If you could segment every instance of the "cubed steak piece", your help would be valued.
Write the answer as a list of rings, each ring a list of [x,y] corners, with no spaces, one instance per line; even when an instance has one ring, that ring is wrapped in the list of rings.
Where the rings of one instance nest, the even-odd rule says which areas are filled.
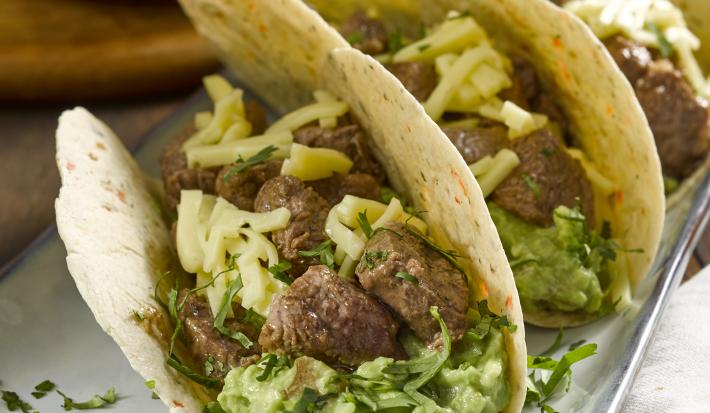
[[[507,129],[504,125],[497,123],[478,126],[474,128],[460,127],[443,127],[442,130],[458,150],[467,164],[471,164],[488,155],[493,156],[500,150],[509,147],[510,141],[507,136]]]
[[[353,166],[350,172],[355,173],[366,173],[371,175],[379,182],[383,182],[386,177],[382,168],[370,151],[367,145],[367,138],[365,133],[359,125],[355,124],[349,124],[332,128],[323,128],[316,126],[307,126],[297,130],[294,133],[294,141],[301,144],[311,147],[321,147],[333,149],[341,152],[347,155],[353,162]]]
[[[282,207],[287,208],[291,213],[289,223],[285,229],[273,231],[271,237],[281,256],[292,263],[291,275],[297,277],[303,273],[307,267],[318,263],[318,257],[302,257],[297,252],[311,250],[327,239],[325,232],[325,223],[330,206],[328,202],[323,198],[312,188],[307,186],[298,178],[291,176],[279,176],[266,181],[259,191],[255,199],[254,208],[255,212],[267,212]]]
[[[375,55],[385,52],[388,48],[388,34],[383,22],[377,19],[368,17],[367,12],[360,10],[353,14],[341,24],[340,32],[345,39],[354,47],[366,54]]]
[[[326,266],[313,266],[293,283],[287,291],[277,296],[271,306],[269,315],[259,337],[259,342],[264,351],[297,355],[307,355],[331,364],[340,364],[355,366],[380,356],[401,359],[405,354],[396,339],[398,324],[385,307],[354,284],[340,277]]]
[[[215,181],[215,189],[217,194],[242,210],[250,211],[254,211],[254,201],[258,192],[264,183],[270,179],[280,175],[283,160],[267,160],[265,163],[258,164],[238,173],[232,172],[237,165],[235,164],[226,165],[221,170]]]
[[[309,181],[305,184],[314,188],[316,192],[329,202],[330,206],[338,203],[343,199],[345,195],[351,195],[362,198],[375,200],[379,200],[380,191],[380,187],[377,181],[369,174],[357,173],[344,175],[336,173],[331,177],[314,181]]]
[[[652,60],[652,56],[650,52],[646,47],[635,41],[621,36],[615,36],[605,41],[605,45],[618,66],[632,85],[645,74]]]
[[[419,234],[414,228],[402,223],[390,223],[385,226],[386,230],[377,231],[367,242],[365,252],[356,269],[357,278],[366,290],[388,306],[402,319],[418,338],[432,347],[438,347],[441,342],[441,332],[438,324],[429,313],[430,306],[437,306],[448,328],[453,340],[460,339],[467,327],[466,315],[469,299],[469,292],[465,275],[454,266],[447,258],[423,241],[423,235]]]
[[[581,210],[590,224],[594,223],[594,203],[592,187],[580,162],[569,155],[556,137],[548,129],[539,129],[525,136],[514,140],[512,148],[522,162],[496,187],[492,194],[492,199],[497,205],[527,221],[543,226],[553,225],[553,210],[561,205],[574,207],[581,203]]]
[[[702,160],[706,158],[710,149],[710,129],[708,125],[708,102],[703,98],[697,96],[679,72],[667,60],[652,63],[646,74],[636,82],[635,89],[637,97],[645,113],[654,136],[664,174],[677,178],[684,178],[691,174]]]
[[[222,335],[214,327],[214,318],[211,310],[204,297],[191,293],[184,289],[179,294],[178,303],[185,301],[183,306],[178,315],[183,324],[183,331],[189,349],[197,366],[211,365],[211,371],[204,371],[210,377],[223,378],[232,368],[251,364],[258,360],[261,353],[260,347],[257,341],[259,333],[254,326],[236,321],[240,315],[241,306],[234,306],[236,318],[226,320],[224,324],[229,330],[244,333],[252,342],[252,347],[246,348],[238,342]]]
[[[433,91],[437,84],[437,75],[434,67],[431,63],[417,62],[397,62],[386,65],[386,67],[394,76],[398,78],[404,87],[419,101],[425,101]]]

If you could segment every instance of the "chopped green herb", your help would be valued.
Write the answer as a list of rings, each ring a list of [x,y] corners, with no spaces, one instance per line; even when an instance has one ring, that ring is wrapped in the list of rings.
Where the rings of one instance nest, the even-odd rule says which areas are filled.
[[[283,260],[277,264],[273,265],[268,268],[268,272],[272,274],[274,278],[288,285],[292,284],[293,280],[286,272],[292,268],[292,264],[289,261]]]
[[[191,380],[208,388],[216,388],[222,385],[219,379],[208,377],[195,372],[183,363],[172,354],[167,358],[167,364],[171,367]]]
[[[266,321],[264,317],[259,314],[251,308],[246,310],[244,315],[240,321],[243,323],[251,325],[258,331],[261,331],[263,325]]]
[[[243,286],[241,275],[238,275],[234,280],[229,282],[227,290],[224,295],[218,312],[214,320],[214,327],[222,334],[240,343],[244,348],[248,349],[252,347],[253,345],[252,341],[244,334],[238,331],[233,331],[223,325],[235,295],[240,291]]]
[[[556,392],[560,383],[566,378],[568,383],[570,382],[572,373],[571,368],[572,365],[595,354],[596,354],[597,345],[593,343],[580,346],[568,352],[558,361],[546,356],[528,356],[528,368],[533,369],[552,371],[549,377],[546,381],[541,378],[536,378],[536,373],[534,370],[529,376],[527,382],[528,386],[526,400],[526,404],[537,403],[539,407],[544,408],[547,402]]]
[[[395,274],[395,276],[404,280],[418,285],[419,281],[418,279],[408,272],[400,271]]]
[[[218,401],[211,401],[203,408],[202,413],[226,413],[222,408]]]
[[[530,175],[526,174],[522,174],[521,177],[525,183],[529,188],[532,192],[534,196],[537,200],[540,200],[541,196],[541,192],[540,188],[533,178]]]
[[[210,376],[214,371],[214,367],[213,362],[214,364],[214,358],[210,355],[206,361],[205,359],[204,368],[205,374],[206,376]]]
[[[141,322],[145,320],[145,317],[142,311],[132,310],[131,314],[132,314],[133,319],[138,322]]]
[[[358,31],[357,31],[350,34],[346,37],[346,39],[350,45],[355,45],[359,43],[363,40],[363,33]]]
[[[175,328],[171,337],[169,344],[169,354],[173,354],[174,345],[176,340],[182,332],[182,320],[178,317],[179,311],[177,304],[178,292],[179,284],[176,283],[176,288],[171,289],[168,294],[168,310],[172,320],[175,324]]]
[[[2,395],[1,399],[5,402],[7,409],[12,412],[19,410],[25,413],[33,413],[33,407],[28,403],[21,399],[17,393],[10,391],[4,391],[0,390],[0,392]]]
[[[548,413],[558,413],[558,411],[551,406],[546,404],[545,404],[541,406],[541,412]]]
[[[305,387],[301,396],[292,409],[286,413],[313,413],[319,410],[322,405],[326,399],[331,397],[333,395],[327,394],[329,395],[322,396],[316,391],[308,387]]]
[[[367,251],[364,253],[364,257],[367,268],[372,269],[375,267],[375,260],[378,259],[383,261],[387,259],[389,255],[389,251]]]
[[[368,239],[372,237],[373,233],[373,230],[368,220],[367,215],[367,210],[366,208],[363,212],[359,212],[357,216],[357,221],[364,234]]]
[[[298,251],[298,255],[302,257],[319,257],[320,262],[325,265],[332,269],[334,266],[334,257],[332,249],[332,240],[326,240],[320,244],[315,248],[311,250],[303,251]]]
[[[479,340],[483,340],[490,332],[491,328],[495,328],[500,329],[504,327],[508,328],[511,333],[515,331],[518,327],[511,323],[510,323],[506,315],[499,316],[490,310],[487,304],[487,300],[478,301],[478,311],[480,319],[476,322],[476,326],[466,331],[465,334]]]
[[[159,399],[159,395],[155,392],[155,380],[148,380],[144,382],[144,383],[148,389],[152,390],[151,398],[154,399]]]
[[[663,176],[664,192],[667,196],[675,191],[676,191],[679,185],[679,181],[675,178],[664,175]]]
[[[551,156],[555,153],[555,148],[551,147],[547,148],[545,148],[541,150],[541,154],[544,156],[549,158]]]
[[[209,282],[199,287],[194,288],[188,291],[192,294],[204,289],[210,286],[214,286],[216,279],[222,275],[236,269],[236,259],[242,254],[236,254],[230,256],[226,270],[221,271],[214,276]],[[186,300],[187,300],[189,293],[184,298],[180,305],[178,307],[178,311],[183,307]]]
[[[616,308],[619,303],[622,297],[618,297],[615,301],[612,302],[608,300],[604,300],[601,305],[597,313],[598,317],[603,317],[607,315],[612,314],[616,312]]]
[[[261,382],[267,380],[271,375],[273,371],[274,376],[275,375],[284,368],[290,367],[290,361],[287,356],[279,356],[275,354],[267,354],[258,361],[256,365],[263,369],[262,373],[256,377],[257,381]]]
[[[394,30],[388,34],[388,49],[389,53],[393,54],[402,49],[403,43],[401,34],[398,30]]]
[[[549,356],[556,352],[559,348],[563,337],[563,327],[560,327],[557,335],[554,341],[551,346],[540,354],[542,356]]]
[[[570,351],[577,349],[577,348],[586,343],[586,340],[584,339],[571,343],[568,349]]]
[[[457,269],[463,274],[465,275],[465,270],[462,265],[458,262],[456,258],[461,257],[459,253],[453,250],[446,250],[437,245],[430,239],[425,235],[421,234],[417,229],[409,225],[405,225],[408,232],[417,237],[427,246],[440,254],[445,258]]]
[[[673,46],[667,38],[663,32],[656,24],[652,22],[648,22],[647,24],[650,31],[656,36],[658,43],[659,49],[663,58],[670,58],[674,51]]]
[[[97,409],[103,407],[108,404],[113,404],[116,402],[117,398],[114,387],[111,387],[103,396],[95,395],[89,400],[84,402],[76,402],[61,391],[57,390],[57,393],[61,395],[64,398],[63,407],[65,411],[70,411],[74,409],[79,410],[84,410]]]
[[[256,154],[245,160],[240,156],[235,160],[236,166],[231,169],[228,173],[224,175],[223,179],[226,183],[232,176],[244,171],[253,166],[264,162],[269,159],[272,153],[279,149],[273,145],[269,145],[261,150]]]
[[[35,391],[30,394],[35,398],[38,399],[42,398],[47,395],[47,393],[55,389],[56,385],[49,380],[45,380],[39,384],[35,386]]]

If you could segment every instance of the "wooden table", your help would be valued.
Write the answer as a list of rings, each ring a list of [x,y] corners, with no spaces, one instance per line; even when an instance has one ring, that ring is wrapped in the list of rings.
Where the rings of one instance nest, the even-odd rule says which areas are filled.
[[[11,259],[33,240],[37,235],[54,222],[53,202],[58,192],[59,180],[54,160],[54,133],[58,115],[67,105],[0,107],[0,130],[2,134],[2,148],[0,155],[0,226],[0,265]],[[143,135],[183,103],[188,95],[159,97],[107,104],[90,104],[86,107],[110,125],[129,147],[134,147]],[[710,262],[710,232],[706,232],[689,265],[686,277],[693,275]]]

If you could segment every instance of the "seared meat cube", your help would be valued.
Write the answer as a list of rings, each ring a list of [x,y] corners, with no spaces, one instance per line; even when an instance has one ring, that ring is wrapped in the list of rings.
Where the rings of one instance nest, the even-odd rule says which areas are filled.
[[[167,206],[173,211],[179,203],[181,190],[186,189],[199,189],[208,194],[214,194],[215,190],[215,181],[219,168],[188,168],[186,156],[181,149],[182,144],[189,138],[194,131],[191,126],[174,139],[169,142],[164,149],[160,162],[160,167],[164,185],[166,201]]]
[[[301,144],[311,147],[323,147],[333,149],[345,153],[353,162],[352,172],[366,173],[371,175],[379,182],[383,182],[385,178],[384,172],[379,164],[371,153],[367,145],[365,133],[359,125],[355,124],[349,124],[351,125],[339,126],[333,129],[314,126],[306,126],[294,132],[294,141]]]
[[[539,91],[538,80],[535,68],[524,58],[516,56],[512,58],[513,68],[513,72],[511,76],[512,86],[509,88],[500,92],[499,97],[503,100],[509,100],[524,109],[528,110],[530,106],[530,102],[538,95]]]
[[[434,67],[432,64],[420,62],[397,62],[386,65],[386,67],[394,76],[398,78],[404,87],[419,101],[425,101],[433,91],[437,84],[437,75]]]
[[[178,315],[183,324],[183,331],[189,348],[195,361],[199,367],[205,366],[208,361],[212,366],[212,371],[203,372],[212,377],[223,378],[233,367],[249,365],[258,360],[261,350],[257,340],[259,332],[254,326],[236,321],[241,315],[239,306],[234,306],[236,318],[225,320],[224,326],[233,331],[244,333],[254,344],[248,349],[244,347],[238,342],[222,335],[214,327],[214,317],[208,304],[202,296],[190,293],[185,289],[179,293],[178,303],[182,302],[186,295],[188,295],[184,305]]]
[[[561,204],[572,208],[581,202],[582,212],[591,225],[594,221],[594,203],[592,189],[581,163],[569,156],[559,141],[548,129],[540,129],[526,136],[514,140],[512,149],[516,152],[521,162],[492,193],[492,200],[501,207],[527,221],[543,226],[553,225],[553,210]]]
[[[654,136],[664,174],[677,178],[684,178],[691,174],[707,155],[710,148],[710,136],[708,124],[708,102],[703,98],[697,96],[678,71],[667,61],[652,63],[646,74],[636,82],[635,89],[638,100],[643,108]]]
[[[416,336],[429,345],[435,347],[441,345],[441,333],[439,325],[429,313],[430,306],[437,306],[448,328],[453,340],[460,339],[467,327],[466,314],[468,307],[468,288],[465,275],[458,270],[441,253],[434,250],[424,242],[421,237],[411,232],[416,230],[401,223],[390,223],[385,226],[388,230],[376,232],[367,242],[365,252],[356,269],[356,274],[363,288],[387,305],[406,323]],[[416,282],[400,277],[397,273],[406,273],[415,278]]]
[[[215,184],[216,193],[223,198],[235,205],[240,209],[248,211],[254,211],[254,200],[262,185],[270,179],[280,175],[280,172],[283,161],[272,159],[260,164],[255,165],[239,173],[231,174],[226,181],[225,178],[236,166],[235,164],[227,165],[223,167],[216,179]]]
[[[605,45],[618,66],[632,85],[645,74],[652,59],[651,54],[647,48],[636,41],[628,39],[622,36],[615,36],[605,41]]]
[[[507,129],[503,124],[496,123],[488,125],[482,125],[475,128],[455,127],[443,127],[442,130],[455,146],[463,157],[467,164],[471,164],[488,155],[493,156],[500,150],[509,147],[510,141],[507,136]]]
[[[357,197],[375,200],[379,200],[380,191],[380,187],[378,183],[370,174],[358,173],[344,175],[335,173],[332,177],[319,180],[306,182],[307,185],[311,187],[332,206],[338,203],[343,199],[345,195],[352,195]]]
[[[396,339],[398,324],[385,307],[354,284],[340,277],[326,266],[311,266],[300,278],[296,279],[288,290],[277,297],[271,305],[271,310],[259,338],[259,343],[266,352],[279,352],[294,355],[307,355],[329,363],[355,366],[379,357],[403,358],[405,354]]]
[[[318,257],[303,257],[298,255],[299,251],[311,250],[327,239],[325,232],[325,222],[331,205],[312,188],[307,186],[297,178],[292,176],[279,176],[269,180],[262,186],[257,195],[254,204],[254,211],[259,212],[267,212],[282,207],[287,208],[291,213],[289,224],[285,229],[273,231],[271,237],[281,256],[292,263],[291,275],[298,278],[308,266],[318,264]]]
[[[252,128],[251,135],[258,135],[263,134],[267,127],[266,111],[261,105],[261,104],[253,100],[249,100],[244,103],[245,107],[245,115],[246,119],[250,122]]]
[[[340,28],[340,32],[344,38],[348,40],[352,46],[366,54],[375,55],[385,52],[388,47],[388,36],[387,31],[384,25],[380,20],[368,17],[365,11],[361,10],[356,12],[343,22]]]

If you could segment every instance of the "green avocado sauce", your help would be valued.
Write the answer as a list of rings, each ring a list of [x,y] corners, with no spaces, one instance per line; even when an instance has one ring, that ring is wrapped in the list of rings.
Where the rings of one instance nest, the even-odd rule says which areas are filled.
[[[585,217],[578,210],[562,206],[555,209],[553,215],[554,225],[546,229],[524,221],[499,207],[495,203],[489,202],[488,206],[514,274],[523,310],[553,310],[567,312],[579,312],[594,313],[600,311],[604,297],[604,292],[611,282],[613,276],[607,261],[615,259],[617,247],[609,237],[588,230]]]
[[[340,374],[325,364],[309,357],[298,357],[291,367],[284,367],[263,381],[256,380],[264,370],[257,364],[246,368],[236,367],[226,376],[224,388],[217,398],[225,413],[249,412],[260,413],[300,411],[330,413],[356,413],[373,411],[360,403],[358,403]],[[468,333],[453,346],[451,355],[442,368],[426,386],[427,395],[435,402],[409,407],[397,407],[383,410],[394,413],[404,412],[425,413],[483,412],[490,413],[502,411],[509,401],[510,393],[507,377],[508,360],[503,335],[497,328],[491,328],[487,335],[480,339]],[[393,377],[385,369],[394,363],[394,359],[381,357],[361,365],[351,374],[376,384],[368,391],[376,392],[381,401],[396,397],[397,391],[391,392],[376,385]],[[411,357],[426,355],[429,351],[412,335],[403,335],[401,342]],[[311,404],[307,410],[300,410],[296,408],[306,389],[315,390],[320,400]]]

